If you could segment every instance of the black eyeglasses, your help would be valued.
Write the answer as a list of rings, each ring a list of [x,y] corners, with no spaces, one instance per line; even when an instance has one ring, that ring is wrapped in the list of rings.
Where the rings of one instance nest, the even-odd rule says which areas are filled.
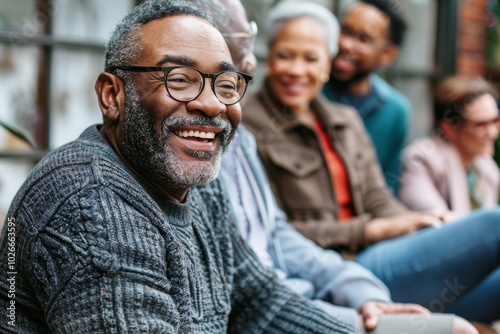
[[[115,66],[108,69],[108,73],[118,69],[119,70],[139,72],[147,72],[162,71],[164,74],[164,81],[167,92],[171,98],[179,102],[189,102],[197,99],[203,90],[205,85],[205,78],[211,78],[211,89],[220,102],[226,105],[232,105],[238,103],[242,98],[245,93],[248,83],[252,80],[252,76],[247,74],[231,70],[224,71],[212,74],[207,74],[200,71],[195,68],[187,66],[159,67],[125,66]]]
[[[341,26],[340,31],[340,36],[349,39],[354,42],[356,47],[360,49],[365,50],[376,45],[388,46],[392,44],[392,42],[388,40],[380,39],[375,38],[364,32],[359,32],[355,30],[350,27],[345,26]]]

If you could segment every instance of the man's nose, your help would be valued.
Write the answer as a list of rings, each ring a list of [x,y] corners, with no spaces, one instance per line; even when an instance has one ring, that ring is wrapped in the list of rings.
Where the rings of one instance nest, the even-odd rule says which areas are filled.
[[[343,35],[341,34],[339,37],[339,51],[353,50],[353,49],[357,48],[357,42],[354,37]]]
[[[217,116],[217,115],[226,111],[226,105],[220,102],[212,88],[211,81],[213,79],[205,78],[205,84],[203,89],[199,96],[194,100],[190,101],[187,105],[188,109],[193,110],[198,110],[210,117]]]

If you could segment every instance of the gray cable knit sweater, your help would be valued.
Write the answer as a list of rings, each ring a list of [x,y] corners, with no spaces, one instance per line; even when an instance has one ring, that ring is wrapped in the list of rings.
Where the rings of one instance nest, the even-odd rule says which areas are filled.
[[[91,126],[78,139],[50,153],[33,170],[11,205],[0,241],[0,260],[1,270],[0,289],[1,311],[0,332],[33,333],[254,333],[353,333],[355,329],[336,321],[277,283],[272,273],[263,267],[239,236],[229,217],[227,203],[217,182],[190,190],[187,201],[180,204],[171,202],[151,192],[126,167],[112,149],[100,137],[97,126]],[[15,275],[8,259],[9,246],[7,228],[15,225]],[[9,323],[13,311],[5,312],[14,299],[15,321]],[[13,299],[11,275],[16,276]]]

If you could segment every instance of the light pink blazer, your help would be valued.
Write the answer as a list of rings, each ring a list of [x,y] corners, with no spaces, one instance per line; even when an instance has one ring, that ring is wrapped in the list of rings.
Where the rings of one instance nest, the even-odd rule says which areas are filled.
[[[403,203],[411,209],[417,211],[437,211],[452,210],[459,216],[464,216],[471,212],[471,207],[466,175],[457,151],[452,145],[437,137],[431,137],[417,140],[405,149],[402,174],[398,196]],[[500,170],[492,158],[487,156],[480,156],[473,161],[474,167],[477,169],[485,207],[492,207],[498,205],[498,198],[500,190]]]

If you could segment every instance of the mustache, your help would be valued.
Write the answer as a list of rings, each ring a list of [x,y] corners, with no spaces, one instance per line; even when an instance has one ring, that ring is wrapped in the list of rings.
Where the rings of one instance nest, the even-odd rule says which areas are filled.
[[[231,138],[231,134],[233,133],[233,127],[229,121],[218,117],[211,117],[202,116],[193,118],[167,117],[162,123],[162,129],[163,139],[167,140],[170,133],[170,128],[173,128],[185,126],[204,126],[217,127],[221,129],[221,131],[218,135],[221,139],[222,147],[224,148],[228,145]]]
[[[191,126],[207,126],[218,127],[226,131],[231,131],[232,127],[228,120],[224,120],[220,118],[216,118],[201,116],[202,117],[191,118],[169,117],[164,120],[162,126],[163,129],[167,130],[172,127]]]

